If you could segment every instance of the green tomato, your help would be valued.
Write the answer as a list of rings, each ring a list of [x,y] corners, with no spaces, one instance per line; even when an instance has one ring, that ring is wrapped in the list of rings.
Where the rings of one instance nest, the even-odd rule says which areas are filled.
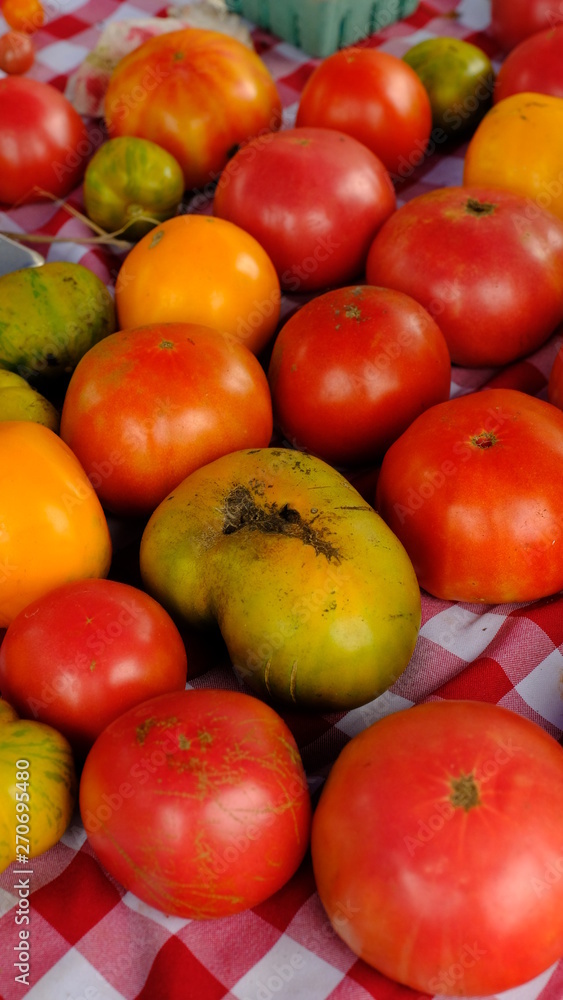
[[[449,138],[466,135],[473,130],[491,105],[495,74],[491,62],[485,53],[473,44],[451,37],[436,37],[419,42],[406,52],[403,59],[418,75],[429,96],[433,118],[433,137],[436,142],[442,142]]]
[[[176,159],[156,143],[142,138],[126,136],[114,138],[107,141],[97,150],[88,165],[84,179],[84,200],[86,211],[90,219],[107,232],[115,232],[124,228],[123,237],[131,241],[137,241],[156,225],[175,215],[183,195],[184,185],[183,173]]]

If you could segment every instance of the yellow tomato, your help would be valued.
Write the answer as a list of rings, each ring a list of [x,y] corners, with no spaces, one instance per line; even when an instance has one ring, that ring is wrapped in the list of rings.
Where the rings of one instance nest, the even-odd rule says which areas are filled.
[[[111,542],[107,522],[98,497],[74,453],[53,431],[41,424],[29,421],[5,421],[0,423],[0,566],[0,628],[5,628],[25,606],[59,584],[72,580],[107,576],[111,559]]]
[[[256,239],[232,222],[210,216],[182,215],[163,222],[144,237],[127,255],[119,273],[115,291],[119,325],[122,329],[167,322],[188,322],[203,325],[234,336],[254,353],[258,353],[268,342],[276,329],[280,308],[280,285],[273,263]]]
[[[471,139],[465,157],[463,183],[467,186],[502,189],[525,196],[540,207],[563,219],[563,99],[543,94],[524,92],[503,99],[486,114]],[[529,210],[533,212],[535,206],[531,203]]]

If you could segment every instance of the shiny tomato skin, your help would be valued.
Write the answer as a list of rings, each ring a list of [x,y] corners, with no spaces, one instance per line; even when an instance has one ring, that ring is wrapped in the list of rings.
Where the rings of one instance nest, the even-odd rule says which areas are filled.
[[[560,958],[563,951],[563,880],[558,877],[561,860],[560,804],[563,793],[563,750],[554,738],[529,719],[498,705],[475,701],[432,701],[386,716],[352,738],[337,759],[322,791],[312,825],[312,858],[318,892],[335,930],[354,952],[385,975],[427,996],[496,996],[537,976]]]
[[[33,43],[29,35],[22,31],[9,31],[0,37],[0,70],[10,75],[19,75],[25,73],[33,64],[35,56],[35,51]]]
[[[77,752],[84,754],[107,724],[134,705],[162,693],[184,689],[187,675],[187,654],[178,629],[160,604],[142,590],[114,580],[96,579],[69,583],[54,589],[29,605],[11,622],[0,648],[0,689],[22,717],[35,718],[50,725],[64,735]]]
[[[531,353],[546,341],[563,317],[563,224],[549,212],[534,204],[532,213],[527,199],[507,191],[473,187],[438,188],[415,198],[397,210],[376,235],[368,256],[366,273],[369,283],[397,289],[412,296],[430,312],[444,333],[453,363],[471,367],[502,366]]]
[[[310,292],[351,281],[362,276],[369,247],[380,226],[396,208],[396,196],[389,173],[377,156],[352,137],[331,129],[300,128],[265,134],[248,143],[229,161],[218,182],[213,203],[214,214],[230,221],[251,233],[265,249],[276,268],[282,288],[292,292]]]
[[[42,195],[34,189],[41,189],[57,197],[65,197],[81,180],[87,158],[92,149],[83,120],[65,96],[53,86],[28,77],[12,75],[0,79],[0,203],[12,205],[41,199]]]
[[[149,515],[186,475],[223,454],[244,447],[260,447],[269,444],[272,431],[272,405],[266,376],[256,357],[239,342],[204,326],[180,324],[160,324],[116,332],[98,343],[82,359],[72,375],[62,407],[60,434],[84,467],[104,507],[119,515]]]
[[[432,111],[427,91],[415,71],[401,59],[380,49],[350,47],[341,50],[323,60],[312,73],[302,91],[296,119],[296,126],[333,128],[352,136],[370,148],[382,161],[393,177],[415,167],[423,159],[432,128]]]
[[[551,0],[491,0],[491,21],[490,32],[506,53],[511,50],[524,39],[547,28],[553,28],[561,21]]]
[[[257,905],[282,887],[299,866],[309,842],[311,807],[303,766],[293,736],[281,717],[261,700],[236,691],[201,689],[165,695],[148,701],[121,716],[102,733],[88,754],[80,784],[80,810],[90,844],[107,870],[140,899],[169,914],[195,919],[227,916]]]
[[[151,140],[174,156],[182,168],[186,189],[197,188],[216,180],[238,144],[266,130],[277,130],[281,124],[281,102],[275,83],[265,64],[253,49],[225,33],[195,28],[187,28],[151,38],[121,60],[113,71],[105,97],[105,117],[110,137],[130,135]]]
[[[563,413],[550,403],[513,389],[497,388],[461,396],[432,407],[415,420],[385,454],[377,482],[376,508],[408,552],[421,587],[437,598],[486,603],[524,602],[552,595],[563,587],[563,536],[560,525],[563,500]]]
[[[515,93],[530,92],[545,93],[563,99],[563,25],[537,32],[523,40],[511,51],[501,65],[495,83],[493,96],[494,104]]]
[[[279,333],[274,344],[268,374],[276,420],[285,437],[295,446],[315,454],[331,464],[345,467],[371,462],[382,457],[387,448],[424,409],[449,398],[451,375],[450,357],[444,337],[434,320],[416,301],[400,292],[368,286],[356,286],[331,291],[316,297],[291,316]]]

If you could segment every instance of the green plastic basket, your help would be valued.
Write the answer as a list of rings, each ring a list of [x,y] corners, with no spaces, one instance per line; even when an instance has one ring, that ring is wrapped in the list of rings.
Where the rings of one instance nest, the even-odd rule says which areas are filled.
[[[228,8],[313,56],[323,58],[343,47],[351,44],[413,13],[418,6],[420,0],[343,0],[226,0]]]

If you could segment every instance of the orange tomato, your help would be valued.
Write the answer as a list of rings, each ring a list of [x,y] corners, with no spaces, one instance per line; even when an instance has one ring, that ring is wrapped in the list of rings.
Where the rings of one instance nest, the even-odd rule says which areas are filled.
[[[272,261],[256,239],[233,223],[209,216],[181,215],[161,223],[136,244],[124,260],[117,279],[115,294],[120,329],[170,322],[189,322],[209,327],[231,335],[257,355],[268,342],[277,327],[280,308],[280,283]]]
[[[59,584],[72,580],[107,576],[111,560],[111,542],[106,518],[96,494],[82,467],[72,451],[55,433],[43,425],[27,421],[5,421],[0,424],[0,467],[4,470],[0,482],[0,628],[5,628],[25,606]]]
[[[496,188],[513,192],[531,199],[528,211],[533,214],[536,205],[563,219],[563,99],[545,94],[525,92],[512,95],[500,101],[485,115],[469,143],[464,164],[463,184],[467,186]]]
[[[41,0],[3,0],[1,7],[1,12],[7,24],[13,29],[31,34],[43,26],[45,17],[44,10]]]

